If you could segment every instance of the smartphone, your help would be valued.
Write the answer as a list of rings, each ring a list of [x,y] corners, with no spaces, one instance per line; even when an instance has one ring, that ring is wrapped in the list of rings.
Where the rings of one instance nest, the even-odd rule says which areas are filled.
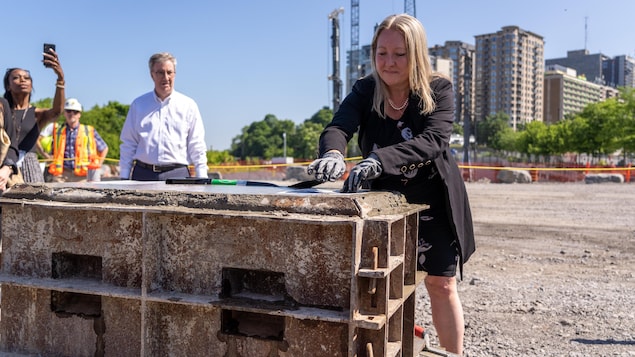
[[[53,50],[57,49],[56,48],[55,44],[44,43],[43,46],[43,52],[49,54],[51,49]],[[47,59],[44,55],[43,60],[47,60]],[[46,64],[44,64],[45,67],[50,67]]]

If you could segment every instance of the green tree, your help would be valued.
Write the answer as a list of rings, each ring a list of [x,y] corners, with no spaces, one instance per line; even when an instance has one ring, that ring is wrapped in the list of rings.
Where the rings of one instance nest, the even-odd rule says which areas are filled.
[[[626,157],[627,153],[635,153],[635,88],[620,88],[620,109],[618,112],[618,117],[615,123],[617,126],[616,130],[618,133],[618,140],[619,144],[623,150],[623,156]]]
[[[309,122],[314,123],[321,126],[323,128],[327,126],[332,120],[334,114],[332,110],[328,107],[325,106],[317,112],[310,118],[304,121],[306,122],[304,123]]]
[[[462,124],[457,123],[453,123],[453,128],[452,132],[453,134],[457,134],[462,136],[464,133],[464,129]]]
[[[315,159],[317,155],[320,135],[324,128],[321,124],[309,121],[306,121],[299,125],[297,129],[296,134],[291,142],[290,142],[293,147],[297,158],[309,160]]]
[[[295,135],[295,125],[293,121],[289,120],[279,120],[273,114],[269,114],[261,121],[255,122],[243,128],[241,135],[233,137],[230,151],[234,156],[239,157],[244,160],[249,157],[259,157],[265,159],[270,159],[277,156],[283,156],[284,146],[284,133],[287,137]],[[287,156],[293,156],[294,154],[292,147],[287,147]]]
[[[31,103],[34,107],[39,108],[51,108],[52,106],[52,98],[44,98],[32,103]],[[61,114],[60,117],[62,117]]]
[[[595,152],[597,146],[590,127],[589,122],[582,117],[578,116],[574,116],[573,118],[563,121],[560,125],[564,126],[563,132],[567,133],[565,139],[568,150],[572,152],[593,154]]]
[[[229,150],[218,151],[212,150],[207,150],[206,155],[208,164],[212,165],[216,165],[235,162],[235,158],[231,154]]]
[[[499,112],[494,115],[487,116],[483,121],[478,123],[477,130],[477,142],[482,145],[485,145],[493,149],[498,150],[505,149],[505,144],[509,141],[505,138],[510,136],[513,130],[509,125],[509,116],[503,112]]]
[[[129,106],[115,101],[110,101],[108,104],[102,107],[96,105],[92,109],[83,111],[81,118],[81,123],[94,126],[100,135],[108,145],[108,158],[119,160],[120,154],[120,135],[125,121]]]
[[[620,135],[617,120],[619,113],[619,105],[616,98],[611,98],[603,102],[593,103],[586,106],[583,110],[574,120],[573,131],[573,135],[577,136],[575,140],[577,152],[593,154],[609,154],[620,148],[620,143],[618,137]],[[576,121],[577,117],[581,120]]]
[[[319,136],[326,126],[332,120],[333,114],[332,110],[327,107],[323,107],[310,118],[305,121],[297,127],[296,134],[291,139],[289,143],[294,148],[295,158],[310,160],[316,158],[319,142]]]

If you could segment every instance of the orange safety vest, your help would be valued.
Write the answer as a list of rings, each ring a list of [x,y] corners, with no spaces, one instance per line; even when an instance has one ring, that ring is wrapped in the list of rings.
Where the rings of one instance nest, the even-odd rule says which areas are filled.
[[[88,169],[96,169],[101,167],[98,152],[97,154],[94,126],[80,124],[75,141],[75,163],[74,174],[77,176],[87,176]],[[67,126],[65,123],[56,128],[58,123],[55,123],[53,129],[53,160],[49,167],[48,172],[54,176],[61,176],[63,172],[64,154],[65,150]]]

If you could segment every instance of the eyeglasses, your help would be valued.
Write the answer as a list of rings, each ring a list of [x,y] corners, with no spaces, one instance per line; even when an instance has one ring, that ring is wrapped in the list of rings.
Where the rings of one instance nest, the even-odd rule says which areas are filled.
[[[167,75],[167,77],[172,77],[175,75],[175,71],[155,71],[153,72],[156,76],[163,77]]]
[[[66,113],[74,115],[80,113],[80,111],[74,110],[65,110]]]

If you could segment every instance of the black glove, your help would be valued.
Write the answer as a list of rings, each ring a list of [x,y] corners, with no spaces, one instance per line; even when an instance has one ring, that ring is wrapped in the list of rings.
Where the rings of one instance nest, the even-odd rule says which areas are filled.
[[[368,158],[364,159],[351,169],[348,177],[344,183],[342,190],[345,193],[352,193],[357,192],[362,185],[363,182],[375,179],[380,176],[383,170],[381,163],[378,158],[374,153],[371,153]]]
[[[315,175],[316,180],[325,181],[334,181],[341,177],[346,170],[346,166],[343,155],[336,151],[335,151],[325,153],[321,158],[314,160],[308,167],[306,172],[310,175],[316,174]]]

